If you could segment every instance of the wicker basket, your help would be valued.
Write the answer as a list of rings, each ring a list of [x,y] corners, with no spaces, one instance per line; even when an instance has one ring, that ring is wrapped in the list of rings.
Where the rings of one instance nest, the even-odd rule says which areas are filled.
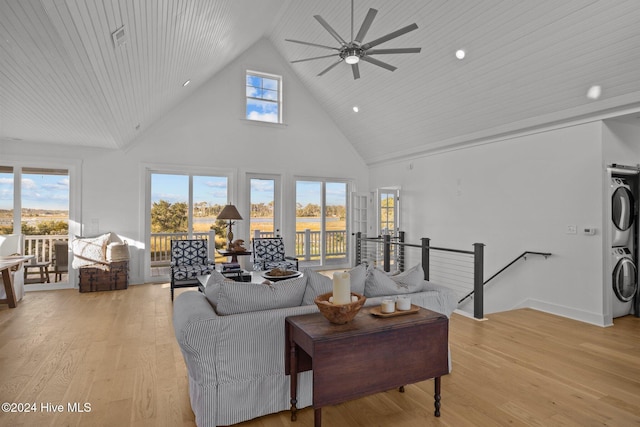
[[[337,324],[344,324],[350,322],[355,317],[366,301],[366,297],[358,293],[351,292],[351,296],[356,296],[358,300],[349,304],[335,305],[329,302],[329,298],[333,295],[331,291],[328,293],[322,294],[317,296],[314,301],[318,307],[320,312],[332,323]]]

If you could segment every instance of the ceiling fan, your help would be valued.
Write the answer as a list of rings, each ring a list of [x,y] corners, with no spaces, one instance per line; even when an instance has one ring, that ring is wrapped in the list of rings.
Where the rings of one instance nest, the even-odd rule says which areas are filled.
[[[347,42],[319,15],[314,15],[315,19],[340,43],[340,47],[334,47],[313,43],[289,39],[285,39],[285,41],[307,45],[337,51],[329,55],[321,56],[291,61],[291,63],[295,63],[338,56],[338,60],[331,65],[320,72],[317,76],[321,76],[335,67],[344,60],[347,64],[351,65],[354,79],[360,78],[360,73],[358,64],[360,60],[382,67],[390,71],[394,71],[396,67],[371,57],[372,55],[393,54],[419,53],[422,48],[402,48],[380,49],[370,49],[376,46],[414,30],[419,27],[414,23],[367,43],[362,43],[378,11],[376,9],[370,8],[355,38],[353,36],[354,24],[354,1],[351,2],[351,41]]]

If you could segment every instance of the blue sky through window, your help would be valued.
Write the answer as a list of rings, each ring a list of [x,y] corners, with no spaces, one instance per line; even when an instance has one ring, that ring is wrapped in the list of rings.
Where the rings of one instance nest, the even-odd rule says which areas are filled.
[[[151,199],[152,203],[164,200],[171,203],[188,202],[189,177],[185,175],[159,174],[152,174],[151,181],[152,192]],[[195,203],[203,202],[207,202],[211,205],[223,205],[227,204],[227,177],[211,176],[193,176],[193,199]]]
[[[296,201],[304,206],[310,203],[316,204],[320,204],[321,200],[321,182],[315,181],[296,181]],[[326,205],[346,205],[346,183],[327,182],[325,187],[326,193]]]
[[[32,174],[23,174],[21,185],[22,208],[34,209],[69,210],[69,177],[64,175]],[[0,209],[13,209],[13,203],[14,177],[12,173],[2,173],[0,176]]]
[[[251,179],[251,203],[262,203],[267,204],[273,201],[274,195],[274,180],[270,179]]]
[[[269,78],[248,73],[246,76],[246,119],[276,123],[280,123],[279,100],[279,79]]]

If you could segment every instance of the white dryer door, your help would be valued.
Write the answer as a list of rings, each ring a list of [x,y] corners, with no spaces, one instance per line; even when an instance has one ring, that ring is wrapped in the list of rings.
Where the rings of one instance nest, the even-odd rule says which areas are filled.
[[[633,261],[629,258],[621,258],[615,266],[613,273],[613,289],[615,294],[620,301],[625,302],[631,301],[636,293],[637,287],[637,269]]]
[[[614,225],[618,230],[625,231],[629,229],[632,226],[635,215],[633,211],[634,203],[634,197],[630,190],[625,187],[618,187],[612,195],[612,221]]]

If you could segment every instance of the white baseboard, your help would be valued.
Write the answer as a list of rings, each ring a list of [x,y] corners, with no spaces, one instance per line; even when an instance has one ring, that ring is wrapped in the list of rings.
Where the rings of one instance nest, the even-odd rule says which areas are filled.
[[[513,307],[513,309],[522,308],[529,308],[548,313],[599,326],[604,327],[612,326],[612,323],[605,323],[605,317],[601,314],[594,313],[554,304],[534,299],[527,299]]]

